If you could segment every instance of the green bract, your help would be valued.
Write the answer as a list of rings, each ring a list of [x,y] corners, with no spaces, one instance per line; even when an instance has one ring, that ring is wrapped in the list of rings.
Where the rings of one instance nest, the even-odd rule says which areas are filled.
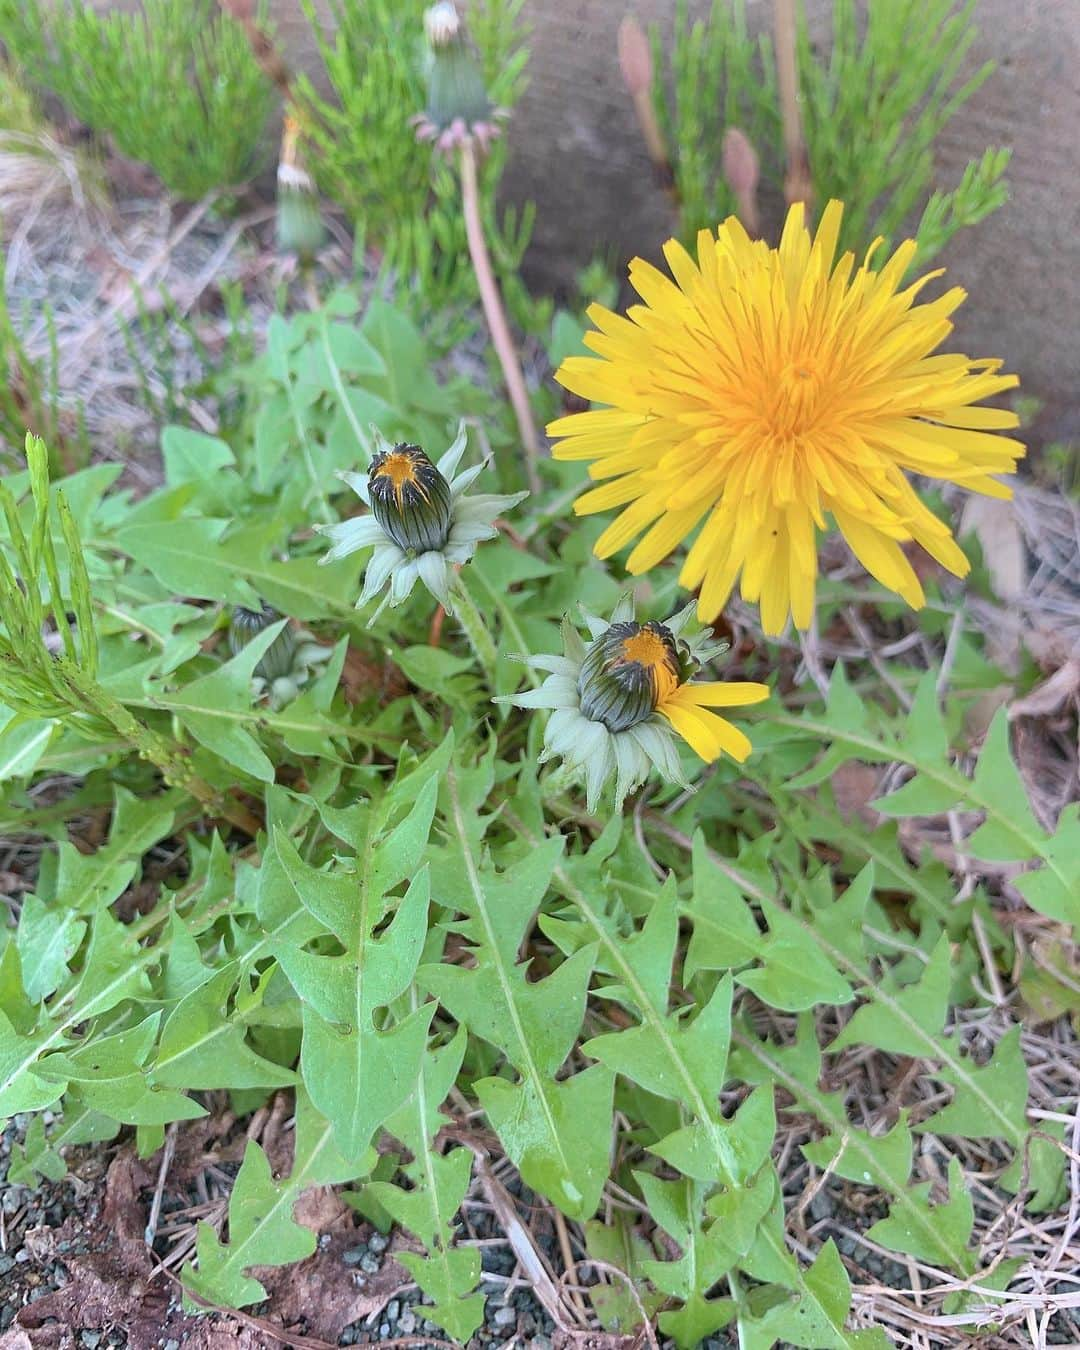
[[[427,68],[427,92],[425,112],[415,119],[419,140],[434,140],[440,150],[449,150],[475,137],[483,147],[498,134],[498,119],[505,114],[495,107],[488,94],[478,54],[472,46],[453,0],[437,0],[424,14],[424,26],[429,48]]]

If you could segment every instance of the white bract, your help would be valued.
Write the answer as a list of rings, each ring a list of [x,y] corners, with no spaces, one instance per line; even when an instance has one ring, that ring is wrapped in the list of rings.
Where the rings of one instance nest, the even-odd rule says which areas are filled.
[[[332,546],[320,562],[329,563],[364,548],[373,547],[357,606],[361,607],[388,585],[388,592],[367,623],[370,627],[387,604],[395,608],[407,599],[419,579],[448,613],[453,614],[453,567],[470,562],[480,541],[497,537],[496,518],[523,500],[529,493],[467,495],[467,490],[486,466],[488,460],[456,473],[467,443],[466,428],[463,422],[451,446],[434,465],[416,446],[392,445],[373,427],[375,453],[368,473],[342,472],[338,474],[372,511],[372,478],[394,459],[409,460],[400,479],[394,479],[396,494],[384,495],[378,504],[385,519],[388,512],[397,512],[393,525],[398,540],[416,539],[416,546],[402,547],[372,513],[331,525],[318,525],[314,528],[331,538]],[[449,513],[432,536],[432,518],[422,519],[429,502],[434,512],[439,494],[429,494],[433,475],[449,490]],[[419,456],[426,462],[423,470],[415,469]],[[431,548],[433,538],[441,541]]]

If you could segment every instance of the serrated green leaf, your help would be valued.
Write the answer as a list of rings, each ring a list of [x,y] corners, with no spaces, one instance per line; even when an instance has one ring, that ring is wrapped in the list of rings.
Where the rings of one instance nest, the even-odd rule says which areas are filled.
[[[174,594],[259,608],[260,600],[244,566],[221,542],[229,523],[226,519],[191,517],[173,521],[130,525],[115,534],[115,545],[146,568]]]
[[[851,1308],[851,1284],[832,1239],[823,1247],[811,1266],[804,1271],[795,1268],[793,1296],[774,1303],[761,1317],[739,1317],[740,1344],[747,1350],[770,1350],[777,1342],[817,1350],[888,1350],[889,1342],[883,1330],[848,1331],[845,1324]]]
[[[634,1177],[641,1190],[651,1216],[674,1241],[681,1254],[677,1259],[666,1261],[646,1260],[641,1263],[642,1272],[660,1292],[680,1300],[682,1305],[678,1310],[661,1313],[660,1329],[687,1350],[728,1323],[734,1312],[734,1303],[729,1299],[707,1297],[715,1284],[731,1267],[731,1249],[726,1242],[719,1223],[714,1222],[707,1231],[702,1224],[703,1186],[689,1179],[668,1181],[644,1172],[635,1172]]]
[[[227,968],[186,995],[170,1013],[163,1027],[157,1053],[148,1074],[154,1087],[171,1087],[202,1090],[282,1087],[296,1082],[291,1071],[258,1056],[245,1041],[245,1029],[230,1017],[226,1006],[236,980],[236,969]]]
[[[377,1028],[375,1012],[393,1003],[412,983],[426,934],[429,899],[429,879],[426,867],[412,882],[391,923],[377,940],[372,932],[379,913],[363,914],[358,945],[338,957],[323,957],[278,945],[277,958],[303,1004],[304,1033],[300,1069],[313,1103],[332,1122],[340,1150],[353,1157],[368,1147],[376,1130],[401,1106],[415,1088],[426,1046],[427,1029],[436,1008],[427,1004],[388,1028]]]
[[[966,1187],[963,1171],[958,1159],[954,1157],[949,1162],[949,1199],[940,1203],[929,1203],[933,1183],[922,1183],[909,1188],[913,1205],[902,1209],[895,1207],[886,1218],[877,1222],[868,1232],[868,1237],[896,1251],[911,1254],[934,1265],[948,1265],[955,1260],[955,1252],[969,1247],[974,1223],[974,1208]],[[921,1223],[916,1231],[909,1223],[911,1216],[924,1205],[933,1221],[928,1225]],[[973,1255],[968,1262],[970,1268],[975,1269]]]
[[[80,947],[87,925],[72,912],[48,907],[32,893],[24,896],[16,938],[16,942],[25,975],[26,995],[33,1003],[38,1003],[55,991],[68,973],[68,964]]]
[[[251,683],[256,665],[285,626],[287,620],[279,620],[260,632],[235,655],[216,670],[197,679],[169,697],[168,705],[200,743],[230,764],[264,782],[273,782],[275,768],[244,723],[250,721],[252,702]]]
[[[294,1221],[293,1212],[297,1201],[307,1188],[349,1182],[368,1173],[375,1156],[366,1150],[356,1157],[339,1152],[331,1126],[314,1108],[302,1090],[298,1091],[293,1167],[287,1179],[275,1181],[264,1152],[250,1140],[228,1204],[228,1238],[223,1243],[208,1224],[199,1222],[195,1264],[186,1264],[182,1273],[184,1289],[210,1303],[239,1308],[266,1298],[265,1288],[246,1272],[255,1266],[280,1266],[304,1259],[315,1250],[316,1234]]]
[[[1071,803],[1061,812],[1054,837],[1045,847],[1048,866],[1032,872],[1026,872],[1014,879],[1014,884],[1032,908],[1052,919],[1072,925],[1074,929],[1080,930],[1080,804]]]
[[[909,1129],[903,1119],[887,1136],[873,1137],[849,1121],[841,1093],[823,1091],[818,1085],[821,1073],[821,1055],[811,1023],[804,1014],[795,1044],[783,1047],[774,1046],[751,1034],[738,1034],[733,1066],[744,1079],[783,1086],[801,1108],[809,1111],[830,1131],[823,1141],[803,1147],[808,1158],[832,1167],[840,1176],[878,1188],[892,1200],[892,1211],[907,1232],[920,1237],[927,1252],[933,1251],[945,1265],[965,1276],[973,1272],[972,1256],[965,1242],[952,1245],[942,1258],[941,1236],[923,1198],[908,1186],[912,1148]],[[771,1263],[750,1272],[757,1278],[771,1282],[787,1278]],[[777,1251],[774,1243],[771,1257],[765,1252],[765,1262],[771,1262]]]

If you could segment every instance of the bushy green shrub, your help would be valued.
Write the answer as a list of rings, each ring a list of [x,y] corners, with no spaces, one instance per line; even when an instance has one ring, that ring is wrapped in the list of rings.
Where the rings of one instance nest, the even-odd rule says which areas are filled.
[[[1008,150],[990,149],[969,164],[956,188],[932,193],[935,145],[945,125],[993,71],[989,61],[964,78],[964,64],[975,39],[976,0],[894,0],[868,6],[864,21],[853,0],[834,0],[829,38],[820,49],[811,42],[805,22],[800,23],[797,56],[800,103],[815,199],[820,206],[833,197],[846,202],[842,248],[883,235],[887,246],[901,228],[914,231],[925,263],[960,229],[979,221],[1005,202]],[[720,172],[722,136],[728,127],[740,127],[757,151],[764,181],[781,182],[783,146],[772,40],[766,32],[753,41],[748,32],[744,0],[715,0],[708,18],[691,22],[686,0],[679,0],[670,54],[665,53],[659,30],[654,30],[654,104],[671,153],[680,205],[682,236],[688,240],[736,211],[736,199]]]
[[[303,0],[333,94],[326,99],[303,74],[298,81],[299,101],[315,153],[314,172],[323,192],[346,209],[359,241],[382,256],[388,266],[415,280],[426,305],[433,308],[474,295],[456,174],[451,166],[434,158],[430,144],[418,142],[409,120],[425,108],[425,51],[422,19],[427,0],[333,0],[333,32],[323,29],[310,0]],[[491,97],[497,105],[512,110],[524,87],[527,52],[522,44],[522,0],[477,0],[467,8],[469,28],[480,54]],[[506,161],[507,145],[497,141],[480,166],[482,204],[496,268],[502,281],[511,285],[510,303],[523,299],[515,275],[531,232],[532,211],[508,209],[498,218],[494,195]]]
[[[87,0],[60,0],[53,6],[41,0],[0,0],[0,38],[9,59],[31,84],[54,92],[73,114],[98,134],[110,136],[123,153],[152,167],[172,193],[194,200],[213,190],[240,187],[253,173],[272,98],[271,86],[254,61],[242,29],[211,0],[144,0],[138,12],[101,11]]]

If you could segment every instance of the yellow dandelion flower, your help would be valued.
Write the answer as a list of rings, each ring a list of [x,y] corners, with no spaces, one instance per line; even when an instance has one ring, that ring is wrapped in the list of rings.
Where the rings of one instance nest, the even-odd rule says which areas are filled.
[[[698,262],[674,239],[663,248],[674,281],[640,258],[631,263],[630,280],[642,301],[622,317],[596,304],[588,312],[597,329],[584,340],[599,357],[570,357],[556,377],[572,393],[607,406],[561,418],[548,427],[558,459],[591,461],[589,474],[603,483],[577,500],[578,514],[623,508],[595,545],[598,556],[608,557],[637,539],[626,565],[638,575],[665,559],[700,526],[682,567],[680,582],[699,591],[698,616],[708,622],[720,612],[737,580],[744,600],[759,603],[765,633],[780,633],[790,613],[800,629],[812,622],[817,565],[817,532],[835,524],[866,571],[917,609],[925,601],[919,580],[901,545],[912,540],[958,577],[970,567],[948,529],[917,496],[906,475],[923,474],[998,498],[1012,495],[993,475],[1012,472],[1025,447],[1016,439],[988,434],[1018,425],[1012,412],[972,404],[1017,385],[1017,377],[999,373],[1001,362],[934,352],[953,329],[949,318],[966,294],[957,286],[927,304],[915,301],[937,270],[900,289],[917,247],[910,239],[875,273],[869,265],[879,240],[856,269],[853,253],[834,259],[843,204],[831,201],[812,241],[801,203],[791,207],[778,249],[750,239],[736,218],[698,236]]]

